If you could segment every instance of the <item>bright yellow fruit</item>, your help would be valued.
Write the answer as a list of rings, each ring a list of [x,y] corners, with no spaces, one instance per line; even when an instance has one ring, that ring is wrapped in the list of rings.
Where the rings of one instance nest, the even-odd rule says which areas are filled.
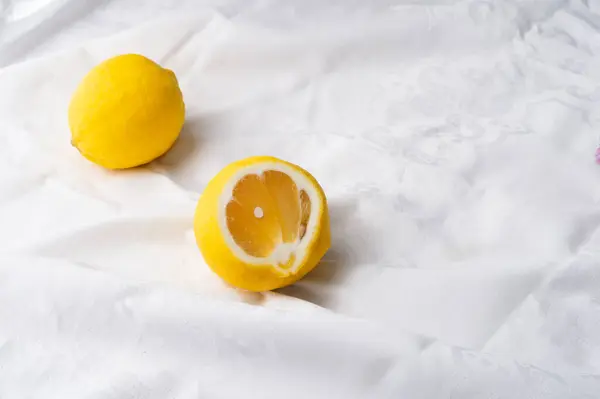
[[[231,164],[218,173],[208,184],[200,198],[195,212],[194,229],[197,242],[208,266],[224,280],[233,286],[252,291],[266,291],[292,284],[314,268],[330,247],[330,229],[326,197],[318,182],[306,171],[296,165],[271,157],[251,157]]]
[[[140,55],[128,54],[111,58],[94,67],[82,81],[74,94],[69,107],[69,123],[72,135],[72,143],[84,157],[97,164],[110,169],[122,169],[142,165],[151,161],[163,154],[174,144],[184,123],[185,109],[182,94],[175,76],[173,72]]]

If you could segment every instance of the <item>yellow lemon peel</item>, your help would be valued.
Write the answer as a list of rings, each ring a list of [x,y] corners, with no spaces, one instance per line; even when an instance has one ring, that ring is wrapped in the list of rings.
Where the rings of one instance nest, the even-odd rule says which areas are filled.
[[[162,67],[145,57],[135,54],[127,54],[111,58],[94,67],[85,77],[76,90],[71,101],[68,114],[69,124],[72,135],[72,145],[77,148],[82,155],[91,161],[109,169],[123,169],[145,164],[165,153],[175,142],[182,128],[185,117],[185,108],[181,91],[174,73]]]

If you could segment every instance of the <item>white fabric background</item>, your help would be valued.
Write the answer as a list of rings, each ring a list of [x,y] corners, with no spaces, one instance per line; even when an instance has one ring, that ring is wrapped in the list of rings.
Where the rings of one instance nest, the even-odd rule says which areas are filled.
[[[593,1],[548,1],[308,2],[80,1],[22,1],[1,2],[0,75],[0,398],[228,398],[233,397],[280,398],[596,398],[600,391],[599,233],[599,169],[593,160],[600,124],[600,3]],[[307,167],[324,186],[332,213],[333,247],[321,266],[298,284],[275,293],[247,294],[226,287],[207,269],[195,245],[191,228],[195,201],[208,180],[228,162],[257,153],[274,155]],[[187,122],[181,137],[170,153],[147,168],[117,173],[104,171],[85,161],[70,145],[65,113],[72,90],[93,64],[124,51],[141,53],[177,72],[187,104]]]

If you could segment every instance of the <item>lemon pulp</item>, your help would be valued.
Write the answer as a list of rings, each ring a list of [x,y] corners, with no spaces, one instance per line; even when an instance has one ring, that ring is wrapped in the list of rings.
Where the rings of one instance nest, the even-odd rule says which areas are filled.
[[[232,197],[226,207],[227,227],[235,242],[239,246],[249,255],[254,257],[265,258],[274,254],[279,266],[284,268],[290,267],[294,259],[293,251],[306,232],[311,206],[310,200],[306,191],[300,190],[289,176],[279,171],[268,170],[260,174],[248,174],[238,181],[233,190]]]

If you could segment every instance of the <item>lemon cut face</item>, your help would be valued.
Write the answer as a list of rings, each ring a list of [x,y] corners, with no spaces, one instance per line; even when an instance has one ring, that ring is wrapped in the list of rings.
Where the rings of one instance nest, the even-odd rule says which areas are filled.
[[[198,202],[194,226],[198,245],[209,267],[231,285],[254,291],[270,290],[293,283],[314,268],[330,246],[329,220],[326,199],[321,187],[309,173],[297,166],[275,158],[265,157],[254,157],[231,164],[219,173],[209,184]]]
[[[244,170],[239,180],[235,179],[235,185],[231,191],[231,196],[227,195],[229,190],[226,190],[220,202],[225,205],[225,211],[219,220],[225,220],[226,224],[223,228],[229,241],[238,256],[251,264],[260,264],[267,262],[284,274],[291,272],[298,266],[297,255],[301,255],[310,240],[302,240],[306,235],[310,220],[314,222],[316,218],[311,218],[311,201],[306,188],[299,188],[286,171],[278,170],[271,164],[272,169],[253,168]],[[311,225],[310,234],[315,227]]]

